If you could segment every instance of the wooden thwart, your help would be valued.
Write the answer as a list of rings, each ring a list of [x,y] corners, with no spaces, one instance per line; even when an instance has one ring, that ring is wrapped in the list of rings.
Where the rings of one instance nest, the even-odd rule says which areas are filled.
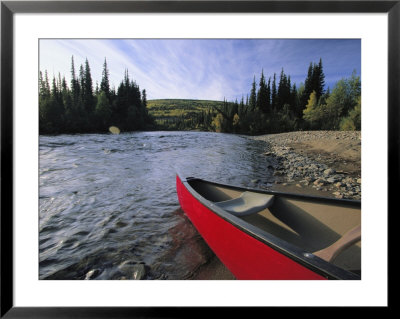
[[[330,246],[314,253],[313,254],[331,263],[337,256],[341,252],[361,239],[361,224],[346,232],[339,240],[338,240]]]

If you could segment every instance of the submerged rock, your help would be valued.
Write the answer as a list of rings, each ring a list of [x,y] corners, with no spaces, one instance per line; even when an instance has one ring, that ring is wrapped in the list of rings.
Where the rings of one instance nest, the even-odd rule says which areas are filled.
[[[93,269],[89,271],[86,275],[85,280],[90,280],[94,279],[99,275],[100,271],[99,269]]]
[[[133,277],[132,279],[139,280],[144,279],[146,275],[146,269],[144,264],[138,264],[134,266]]]
[[[124,261],[121,265],[119,265],[118,269],[123,276],[120,278],[127,279],[140,280],[145,279],[147,271],[146,270],[146,265],[143,263],[137,263],[136,261],[130,260],[126,260],[128,261]]]

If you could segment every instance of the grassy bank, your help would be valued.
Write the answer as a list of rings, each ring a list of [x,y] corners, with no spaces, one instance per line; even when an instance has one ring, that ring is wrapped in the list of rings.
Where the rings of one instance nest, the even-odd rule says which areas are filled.
[[[221,101],[199,100],[187,99],[159,99],[155,100],[148,100],[147,104],[148,112],[154,119],[158,128],[165,130],[189,130],[194,129],[207,130],[211,129],[203,124],[205,122],[203,118],[210,117],[211,120],[216,114],[214,108],[216,107],[220,108],[224,103]]]

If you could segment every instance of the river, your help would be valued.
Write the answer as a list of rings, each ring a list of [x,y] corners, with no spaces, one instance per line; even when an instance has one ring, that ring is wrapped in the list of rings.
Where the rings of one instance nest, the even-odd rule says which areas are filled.
[[[175,189],[175,179],[177,171],[186,176],[194,176],[219,182],[245,186],[257,186],[253,183],[272,183],[273,178],[268,166],[268,158],[263,154],[265,142],[252,140],[242,136],[228,134],[201,132],[136,132],[116,135],[108,134],[96,134],[40,136],[39,155],[39,279],[136,279],[187,279],[210,256],[206,245],[201,246],[199,236],[180,208]]]

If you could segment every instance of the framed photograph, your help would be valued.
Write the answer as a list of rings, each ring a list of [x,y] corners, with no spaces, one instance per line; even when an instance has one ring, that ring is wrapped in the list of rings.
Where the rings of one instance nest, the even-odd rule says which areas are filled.
[[[277,307],[388,307],[388,225],[394,187],[398,182],[400,5],[397,1],[1,1],[1,317],[43,317],[180,317],[195,312],[242,310],[268,311]],[[270,136],[295,131],[296,137],[285,135],[281,147],[274,149]],[[340,217],[337,224],[322,216],[320,210]],[[339,153],[334,160],[323,154],[322,148]],[[355,243],[350,250],[332,262],[340,252]],[[208,220],[198,219],[200,206]],[[311,145],[308,139],[314,135],[321,139]],[[292,162],[294,155],[303,165]]]

